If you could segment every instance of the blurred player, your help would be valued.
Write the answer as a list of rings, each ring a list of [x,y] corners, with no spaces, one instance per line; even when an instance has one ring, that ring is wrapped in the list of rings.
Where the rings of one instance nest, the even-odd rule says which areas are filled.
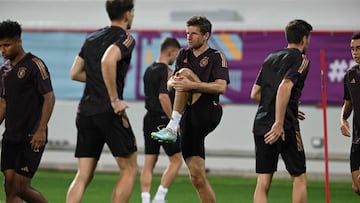
[[[171,117],[172,107],[172,97],[167,89],[167,82],[172,73],[172,71],[169,66],[173,64],[180,48],[179,42],[174,38],[168,38],[170,37],[164,39],[161,44],[160,55],[157,60],[146,69],[143,79],[144,84],[145,102],[145,107],[148,111],[144,117],[143,122],[145,157],[144,167],[142,171],[141,176],[142,203],[150,203],[150,194],[153,170],[158,159],[160,151],[160,146],[162,146],[169,159],[169,164],[163,173],[161,181],[153,200],[153,203],[160,203],[165,202],[165,198],[169,188],[175,179],[182,164],[182,159],[180,149],[180,144],[179,139],[174,143],[159,142],[151,138],[151,132],[158,130],[158,127],[166,125]]]
[[[1,91],[0,96],[0,124],[5,120],[5,131],[3,135],[1,150],[1,169],[4,175],[4,185],[7,203],[19,203],[24,201],[29,202],[46,203],[47,201],[41,193],[31,186],[31,181],[38,168],[47,142],[48,134],[48,130],[47,125],[52,113],[55,102],[55,98],[48,69],[42,60],[30,53],[26,53],[23,48],[21,36],[22,30],[20,25],[14,21],[7,20],[0,23],[0,53],[6,61],[0,67],[1,82],[0,87]]]
[[[208,41],[211,35],[212,25],[210,21],[204,16],[193,16],[187,21],[186,30],[188,44],[188,48],[180,50],[179,54],[176,60],[176,68],[174,73],[168,82],[168,89],[175,91],[175,97],[173,110],[170,122],[166,125],[168,126],[157,132],[152,132],[152,138],[158,140],[165,142],[175,142],[177,139],[177,132],[180,122],[180,134],[182,154],[190,173],[190,178],[197,192],[202,203],[212,203],[216,202],[216,195],[207,179],[205,171],[205,137],[218,126],[222,117],[222,108],[219,102],[220,94],[224,94],[229,83],[229,72],[226,57],[219,51],[209,47]]]
[[[131,60],[131,55],[135,45],[134,39],[128,31],[131,27],[134,15],[134,4],[133,0],[107,0],[105,5],[111,24],[90,34],[87,38],[73,64],[71,71],[71,78],[78,81],[85,82],[85,87],[84,92],[79,104],[76,120],[76,124],[78,132],[75,155],[78,159],[78,168],[77,173],[67,192],[67,203],[77,203],[81,202],[84,192],[94,176],[94,172],[103,149],[104,144],[106,143],[115,159],[119,169],[119,177],[112,193],[112,203],[127,203],[131,195],[136,178],[137,172],[137,149],[135,137],[127,116],[125,112],[127,105],[123,99],[124,80]]]
[[[341,126],[341,132],[343,136],[351,137],[350,128],[349,124],[347,120],[353,111],[353,125],[352,142],[350,156],[350,166],[352,177],[353,184],[352,185],[353,191],[359,195],[360,195],[360,168],[359,170],[360,164],[360,64],[360,31],[352,36],[350,45],[351,51],[352,56],[356,64],[347,71],[344,77],[344,103],[342,107],[340,120]]]
[[[292,203],[303,203],[307,202],[307,191],[306,160],[300,132],[299,120],[299,115],[298,105],[301,94],[309,69],[309,61],[305,54],[310,42],[310,33],[312,30],[312,26],[303,20],[293,20],[288,23],[285,29],[286,38],[288,43],[287,47],[271,53],[265,60],[251,91],[251,98],[259,103],[254,122],[253,130],[256,152],[256,163],[257,183],[254,195],[254,203],[263,203],[268,202],[268,194],[274,173],[277,169],[279,155],[280,153],[287,169],[292,178],[293,184]]]

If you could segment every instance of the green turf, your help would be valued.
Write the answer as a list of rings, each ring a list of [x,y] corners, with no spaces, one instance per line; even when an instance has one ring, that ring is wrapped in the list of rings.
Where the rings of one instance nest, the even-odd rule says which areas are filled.
[[[219,203],[251,203],[256,182],[256,178],[209,176],[209,180],[215,191]],[[40,170],[33,179],[32,185],[43,193],[49,201],[49,203],[64,203],[67,189],[73,179],[75,172],[52,171]],[[82,201],[84,203],[105,203],[110,202],[111,193],[114,185],[117,178],[117,174],[111,173],[97,173],[89,186]],[[199,202],[198,198],[187,176],[178,176],[168,194],[167,199],[167,203],[194,203]],[[356,203],[360,202],[360,197],[354,194],[351,189],[351,182],[339,182],[332,181],[330,184],[330,199],[332,203]],[[269,203],[287,203],[291,202],[291,192],[292,188],[290,179],[274,179],[269,196]],[[308,203],[325,203],[325,184],[321,181],[308,181]],[[130,203],[141,203],[140,196],[139,175],[130,201]],[[156,175],[153,179],[152,195],[154,193],[160,180],[160,176]],[[0,200],[3,201],[4,197],[3,187],[0,189]],[[3,176],[0,180],[2,183]]]

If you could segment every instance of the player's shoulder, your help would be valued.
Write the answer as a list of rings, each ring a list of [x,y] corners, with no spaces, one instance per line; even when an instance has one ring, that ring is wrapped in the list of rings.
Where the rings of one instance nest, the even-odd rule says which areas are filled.
[[[210,49],[212,53],[214,56],[218,57],[223,60],[227,58],[226,57],[224,53],[222,51],[214,49]]]
[[[180,49],[177,55],[176,59],[177,61],[181,61],[188,57],[192,52],[192,49],[188,48],[180,48]]]
[[[29,64],[28,68],[32,68],[30,69],[35,70],[41,74],[43,79],[45,79],[49,78],[49,73],[46,65],[42,59],[30,53],[28,53],[27,56],[28,57],[27,60],[29,61],[28,66]]]
[[[168,67],[169,66],[163,63],[157,62],[153,62],[148,68],[149,70],[154,71],[160,71],[167,70]]]
[[[216,49],[212,48],[208,48],[203,54],[203,55],[208,57],[211,60],[223,60],[221,61],[225,60],[226,62],[226,57],[224,53]]]
[[[286,61],[302,60],[302,54],[299,49],[293,48],[285,48],[274,51],[272,54],[269,55],[275,58],[279,58]]]
[[[192,51],[192,49],[188,48],[180,48],[179,53],[178,51],[178,55],[185,55],[185,54],[193,52]]]
[[[28,54],[27,52],[26,59],[26,60],[36,67],[43,66],[45,66],[45,64],[43,60],[39,57],[29,52]]]
[[[86,41],[90,42],[88,41],[92,41],[102,37],[103,36],[104,36],[109,33],[110,29],[110,27],[108,26],[104,27],[103,27],[92,32],[87,35],[86,40]]]
[[[349,74],[350,72],[359,71],[360,69],[360,64],[355,64],[357,65],[354,65],[350,67],[346,70],[346,74]]]

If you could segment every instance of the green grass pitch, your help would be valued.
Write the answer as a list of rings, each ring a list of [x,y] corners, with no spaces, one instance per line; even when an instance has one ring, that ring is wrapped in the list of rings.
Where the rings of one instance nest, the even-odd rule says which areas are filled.
[[[256,178],[241,177],[217,176],[209,175],[209,180],[216,193],[217,199],[219,203],[251,203],[256,182]],[[69,186],[76,172],[74,171],[60,171],[40,170],[35,176],[32,182],[33,186],[41,191],[50,203],[64,203],[68,186]],[[82,202],[87,203],[103,203],[110,202],[112,190],[117,178],[118,174],[114,173],[105,173],[97,172],[93,180],[87,189]],[[180,175],[176,179],[167,196],[167,203],[194,203],[199,202],[197,195],[187,176]],[[360,202],[360,196],[355,195],[352,191],[351,186],[351,182],[347,181],[330,181],[330,201],[334,203],[356,203]],[[291,202],[291,193],[292,187],[290,178],[286,179],[278,179],[274,178],[269,195],[269,203],[287,203]],[[324,181],[316,181],[308,180],[308,203],[325,203],[325,185]],[[140,193],[139,174],[129,203],[141,203]],[[155,175],[153,179],[152,191],[151,194],[154,195],[161,178],[159,175]],[[4,190],[1,186],[0,193],[0,201],[4,203]],[[3,182],[3,177],[1,176],[0,181]]]

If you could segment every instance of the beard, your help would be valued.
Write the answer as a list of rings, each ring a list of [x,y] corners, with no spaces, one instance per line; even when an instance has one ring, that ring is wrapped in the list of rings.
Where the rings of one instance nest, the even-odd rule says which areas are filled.
[[[200,48],[203,44],[201,43],[196,43],[190,44],[189,42],[189,48],[194,49],[195,49],[195,50]]]
[[[2,55],[2,56],[4,59],[12,61],[12,60],[16,58],[17,54],[10,54],[6,55]]]

